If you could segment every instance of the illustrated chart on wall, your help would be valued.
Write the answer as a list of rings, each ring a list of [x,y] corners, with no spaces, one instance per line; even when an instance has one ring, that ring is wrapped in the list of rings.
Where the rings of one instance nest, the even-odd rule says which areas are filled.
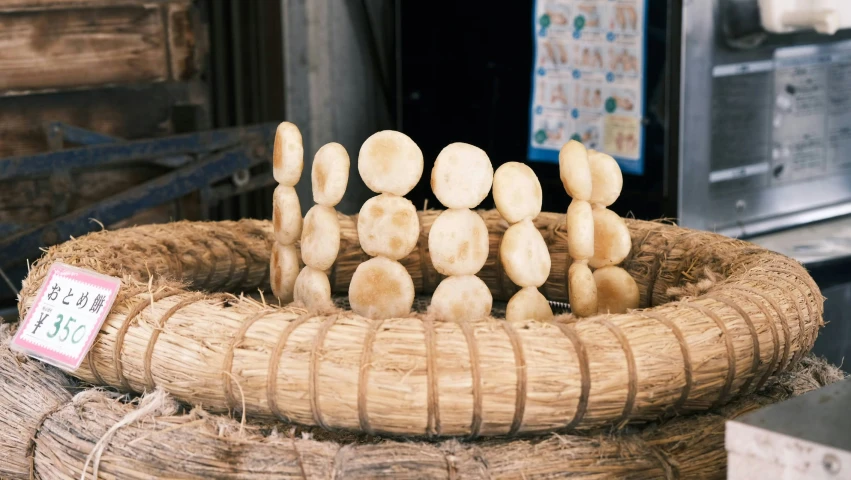
[[[644,169],[643,156],[644,129],[642,121],[645,111],[644,95],[646,42],[646,0],[536,0],[534,16],[535,58],[530,111],[529,160],[557,162],[559,149],[571,138],[580,141],[588,148],[604,152],[616,158],[625,173],[642,174]]]

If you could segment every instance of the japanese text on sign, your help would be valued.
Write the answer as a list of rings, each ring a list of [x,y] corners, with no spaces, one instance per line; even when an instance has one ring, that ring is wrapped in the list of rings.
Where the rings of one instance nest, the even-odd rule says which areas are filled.
[[[60,367],[74,369],[78,368],[93,342],[114,301],[120,286],[119,279],[72,267],[56,262],[51,268],[33,306],[29,310],[12,343],[13,348]]]

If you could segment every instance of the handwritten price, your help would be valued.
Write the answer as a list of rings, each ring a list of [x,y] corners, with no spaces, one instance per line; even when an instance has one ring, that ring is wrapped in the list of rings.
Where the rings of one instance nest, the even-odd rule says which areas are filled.
[[[70,316],[66,321],[63,314],[57,314],[57,321],[52,325],[56,328],[46,336],[51,339],[59,335],[59,342],[66,342],[70,338],[72,344],[77,344],[85,338],[86,326],[82,325],[78,326],[71,334],[71,326],[78,320]],[[60,334],[60,330],[63,332]]]

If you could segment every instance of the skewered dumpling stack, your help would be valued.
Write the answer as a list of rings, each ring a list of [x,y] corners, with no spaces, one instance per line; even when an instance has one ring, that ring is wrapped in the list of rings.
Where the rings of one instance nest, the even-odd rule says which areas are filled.
[[[283,122],[277,128],[273,150],[273,176],[278,183],[273,196],[273,227],[275,239],[270,260],[270,281],[273,294],[283,303],[291,303],[294,298],[294,288],[299,272],[299,259],[295,245],[302,232],[302,220],[300,203],[294,187],[300,179],[303,168],[303,147],[301,133],[293,123]]]
[[[508,302],[506,310],[506,320],[511,321],[532,319],[545,321],[553,319],[553,313],[548,301],[538,290],[547,280],[551,267],[550,255],[542,235],[534,225],[533,220],[540,214],[542,206],[542,190],[539,180],[531,168],[524,164],[510,161],[498,168],[494,177],[493,193],[496,206],[501,215],[510,225],[503,237],[500,247],[500,260],[505,271],[511,280],[522,288]]]
[[[416,246],[419,233],[419,220],[414,205],[402,196],[411,191],[420,180],[423,170],[423,155],[416,143],[404,134],[394,131],[381,131],[369,137],[361,147],[358,158],[358,171],[366,186],[379,195],[366,201],[359,212],[357,226],[358,236],[362,249],[373,258],[359,265],[353,275],[349,289],[349,299],[353,312],[374,319],[383,319],[408,315],[414,302],[414,284],[406,269],[397,261],[409,255]]]
[[[333,265],[339,252],[341,236],[340,227],[335,207],[342,199],[347,187],[350,164],[350,159],[344,147],[337,143],[329,143],[320,148],[315,155],[311,172],[313,199],[316,204],[310,209],[305,217],[301,238],[301,251],[302,259],[306,265],[296,279],[294,290],[294,299],[303,303],[309,308],[319,308],[331,305],[331,288],[327,273]]]
[[[568,274],[569,297],[572,313],[581,317],[602,313],[622,313],[639,306],[639,294],[637,285],[628,272],[618,266],[630,252],[631,242],[629,231],[623,219],[607,208],[619,197],[623,184],[623,176],[617,163],[610,155],[586,149],[581,143],[571,140],[561,150],[559,156],[560,174],[565,190],[572,199],[566,215],[568,247],[572,261]]]
[[[492,295],[484,282],[476,276],[486,262],[489,250],[488,230],[484,220],[471,209],[477,206],[487,197],[493,182],[493,168],[487,154],[477,147],[463,143],[453,143],[444,148],[437,157],[431,176],[431,187],[436,197],[447,209],[438,216],[430,230],[428,240],[430,255],[435,269],[440,273],[447,276],[434,291],[429,311],[439,318],[462,321],[483,318],[489,316],[492,306]]]

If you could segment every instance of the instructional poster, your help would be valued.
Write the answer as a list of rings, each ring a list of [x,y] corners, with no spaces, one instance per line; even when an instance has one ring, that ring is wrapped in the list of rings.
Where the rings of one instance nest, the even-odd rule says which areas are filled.
[[[644,111],[645,31],[646,0],[536,0],[534,20],[535,42],[535,60],[531,101],[529,160],[557,162],[559,149],[571,138],[580,141],[588,148],[604,152],[616,158],[624,173],[643,174]]]

